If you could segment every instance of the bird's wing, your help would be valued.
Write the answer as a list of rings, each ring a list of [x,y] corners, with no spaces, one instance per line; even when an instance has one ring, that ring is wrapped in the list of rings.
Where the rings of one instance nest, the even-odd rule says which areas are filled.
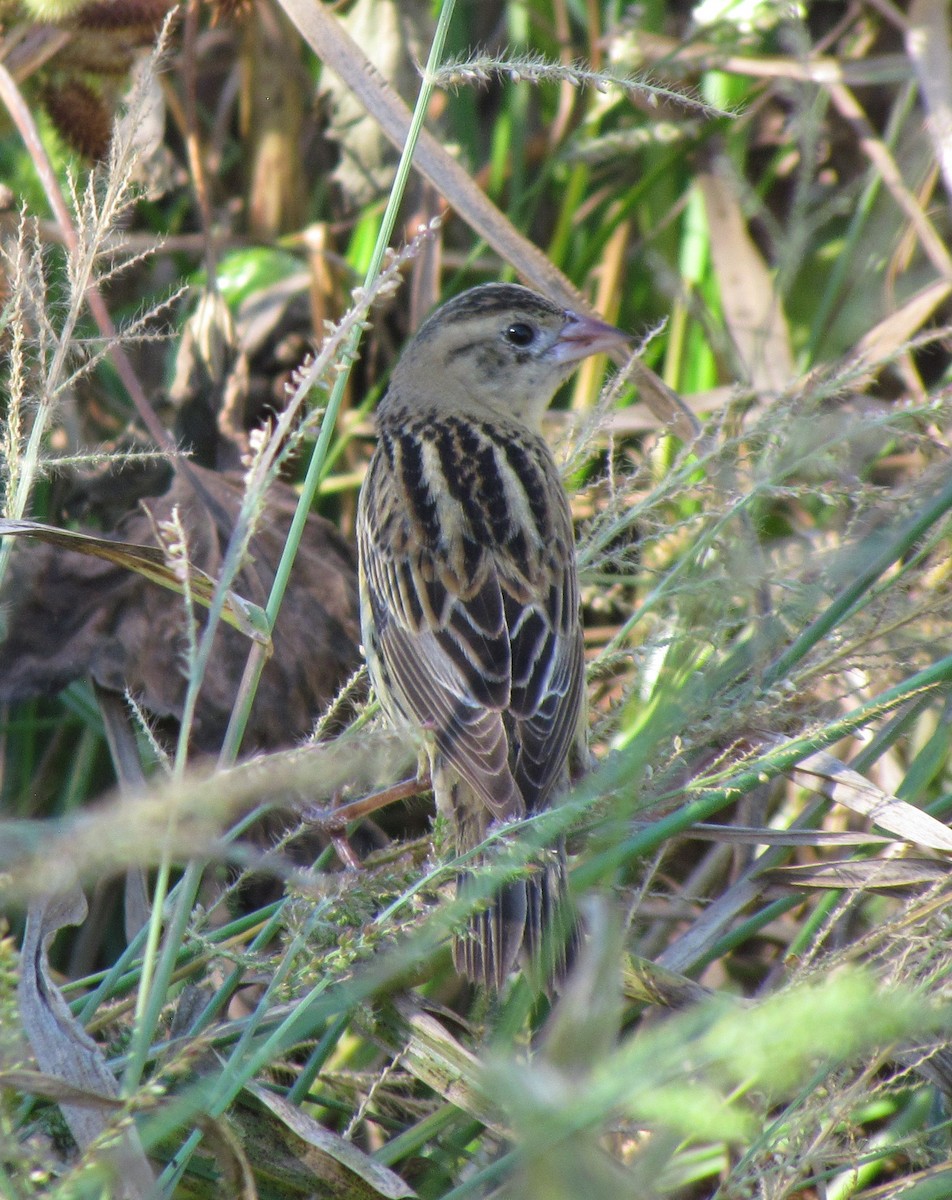
[[[444,762],[458,772],[499,820],[517,819],[525,813],[522,797],[509,768],[509,742],[502,714],[509,704],[511,655],[501,592],[493,571],[482,570],[480,586],[460,590],[440,567],[439,556],[413,536],[404,498],[386,471],[372,467],[363,493],[358,532],[361,545],[362,585],[372,618],[369,653],[376,657],[389,699],[405,717],[428,733]],[[474,549],[472,563],[485,552]]]
[[[513,775],[530,813],[544,807],[565,774],[565,765],[579,729],[584,707],[584,666],[582,632],[578,614],[578,587],[568,505],[554,522],[554,536],[541,563],[540,584],[529,599],[509,592],[503,595],[511,645],[512,673],[510,712]]]
[[[482,426],[468,455],[444,448],[440,478],[450,500],[440,514],[436,480],[428,475],[428,459],[413,431],[404,429],[391,443],[384,438],[364,486],[358,523],[365,589],[374,621],[375,652],[397,707],[416,724],[429,731],[443,759],[477,792],[497,818],[512,818],[543,807],[563,775],[569,750],[578,728],[584,693],[582,646],[571,516],[556,468],[541,442],[536,449],[506,440],[490,443]],[[455,475],[445,466],[451,459],[458,467]]]

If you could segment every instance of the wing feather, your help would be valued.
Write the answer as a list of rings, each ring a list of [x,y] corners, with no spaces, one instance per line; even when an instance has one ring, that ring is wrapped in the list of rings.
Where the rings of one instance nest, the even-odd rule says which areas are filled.
[[[358,520],[363,579],[375,625],[375,646],[392,695],[388,698],[406,720],[426,731],[443,760],[465,780],[497,819],[511,819],[544,806],[565,775],[565,762],[578,729],[583,696],[582,644],[570,512],[555,466],[546,450],[514,453],[509,442],[494,443],[481,425],[480,480],[434,480],[427,476],[428,465],[438,460],[444,473],[452,444],[444,426],[439,426],[439,457],[409,439],[425,439],[426,432],[403,429],[390,445],[388,459],[397,454],[397,468],[412,460],[414,473],[397,469],[378,452],[363,490]],[[516,506],[515,518],[504,522],[506,506]]]

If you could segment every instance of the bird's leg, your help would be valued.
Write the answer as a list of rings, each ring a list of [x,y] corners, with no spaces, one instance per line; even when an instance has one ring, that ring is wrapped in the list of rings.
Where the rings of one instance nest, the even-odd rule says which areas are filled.
[[[425,746],[420,745],[417,750],[417,754],[416,779],[420,786],[421,791],[427,790],[432,787],[431,776],[431,761],[430,756]]]
[[[362,865],[357,855],[344,833],[331,833],[331,842],[341,862],[348,871],[361,871]]]
[[[342,824],[338,820],[331,824],[317,815],[319,810],[309,809],[304,813],[304,819],[324,828],[341,863],[347,871],[359,871],[362,865],[358,856],[351,845],[346,833],[346,823]],[[340,789],[335,789],[330,798],[330,809],[332,813],[339,814],[342,807],[348,807],[340,804],[342,793]]]
[[[382,790],[338,807],[333,805],[327,808],[315,805],[306,807],[302,815],[303,819],[312,823],[331,835],[344,830],[353,821],[362,819],[396,801],[417,795],[430,786],[428,777],[422,780],[415,777],[402,781]]]

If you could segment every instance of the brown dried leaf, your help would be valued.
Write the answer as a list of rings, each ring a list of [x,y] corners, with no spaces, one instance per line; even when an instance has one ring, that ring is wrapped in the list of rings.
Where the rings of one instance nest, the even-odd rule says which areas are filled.
[[[186,685],[180,657],[186,630],[184,606],[170,600],[167,590],[113,562],[65,553],[59,544],[19,553],[7,597],[13,606],[7,638],[0,646],[0,700],[13,701],[40,694],[53,694],[78,677],[88,674],[101,686],[114,691],[130,690],[151,714],[180,720]],[[308,520],[273,638],[274,652],[263,671],[244,746],[249,751],[290,745],[308,734],[314,719],[359,664],[359,624],[355,561],[352,550],[329,522],[313,514]],[[144,501],[119,524],[117,536],[132,543],[144,566],[165,561],[161,551],[144,546],[176,507],[188,539],[190,560],[209,578],[219,574],[224,546],[243,497],[241,480],[189,465],[209,503],[200,500],[188,482],[176,477],[166,495]],[[216,752],[224,734],[247,658],[248,643],[235,629],[221,626],[205,678],[193,729],[193,746],[200,751]],[[275,484],[235,586],[259,606],[265,604],[297,501],[291,487]]]
[[[81,924],[87,913],[86,900],[78,890],[55,898],[35,902],[28,914],[21,961],[21,975],[18,992],[23,1027],[43,1074],[63,1081],[65,1087],[60,1106],[72,1136],[83,1151],[115,1126],[112,1117],[119,1100],[119,1086],[100,1049],[76,1020],[50,976],[47,952],[52,939],[62,926]],[[125,1128],[103,1158],[113,1163],[119,1194],[132,1200],[150,1195],[156,1181],[134,1127]],[[70,1089],[76,1089],[84,1097],[79,1104]]]

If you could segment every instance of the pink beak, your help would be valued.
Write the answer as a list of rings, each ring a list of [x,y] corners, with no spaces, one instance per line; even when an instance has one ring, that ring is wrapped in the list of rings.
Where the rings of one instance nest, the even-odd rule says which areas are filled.
[[[552,353],[559,362],[574,362],[596,353],[627,349],[632,337],[619,329],[598,319],[568,311],[566,321],[552,348]]]

